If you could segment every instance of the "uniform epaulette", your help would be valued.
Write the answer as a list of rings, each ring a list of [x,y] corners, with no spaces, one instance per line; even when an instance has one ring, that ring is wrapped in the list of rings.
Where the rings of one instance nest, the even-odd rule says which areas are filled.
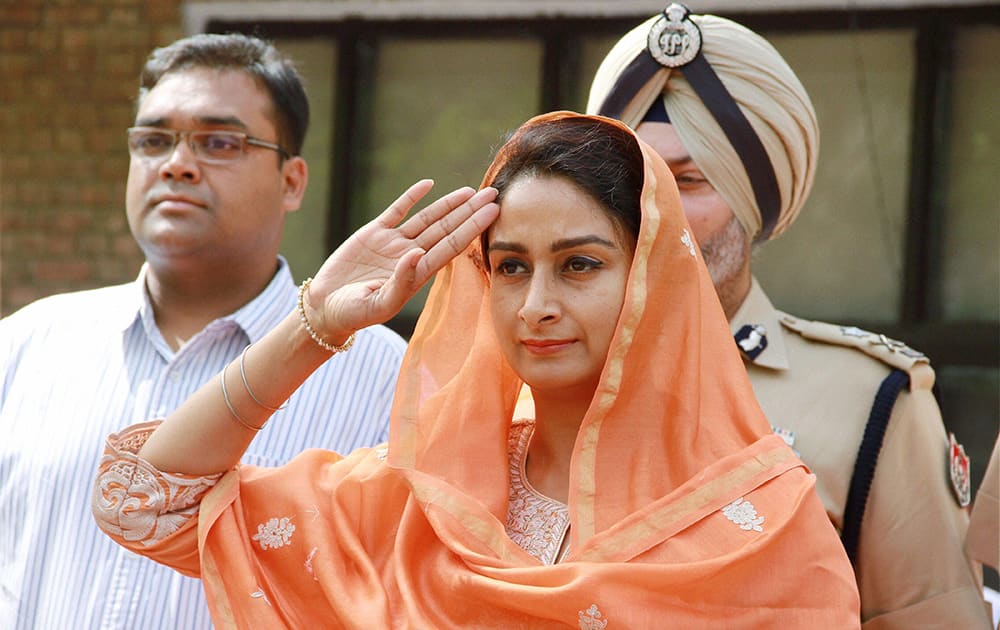
[[[910,389],[930,388],[934,381],[934,374],[927,356],[902,342],[878,333],[871,332],[852,326],[842,326],[800,318],[778,311],[779,319],[784,327],[795,332],[808,339],[831,344],[855,348],[891,367],[908,372],[911,380]]]

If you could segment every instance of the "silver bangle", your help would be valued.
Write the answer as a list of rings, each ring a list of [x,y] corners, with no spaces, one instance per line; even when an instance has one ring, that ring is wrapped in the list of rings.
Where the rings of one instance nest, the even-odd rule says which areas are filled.
[[[354,344],[356,334],[352,333],[344,343],[338,346],[331,344],[318,335],[309,322],[306,315],[304,304],[304,296],[313,278],[309,277],[303,281],[299,289],[298,295],[297,308],[302,322],[308,334],[319,346],[328,351],[335,354],[345,352]]]
[[[248,382],[245,369],[245,359],[247,352],[252,344],[248,344],[241,353],[240,360],[240,372],[242,381],[248,394],[253,401],[261,407],[270,411],[274,412],[285,409],[288,404],[287,399],[284,403],[277,407],[273,407],[259,400],[252,391]]]
[[[224,399],[226,405],[233,418],[242,426],[252,431],[257,432],[261,431],[266,423],[265,423],[258,427],[250,424],[241,417],[236,411],[230,399],[226,384],[226,371],[228,367],[228,363],[223,369],[221,375],[221,386]]]

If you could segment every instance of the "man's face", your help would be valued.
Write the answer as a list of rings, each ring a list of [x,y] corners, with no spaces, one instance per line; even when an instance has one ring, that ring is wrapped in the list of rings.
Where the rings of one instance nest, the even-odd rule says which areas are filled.
[[[735,277],[749,262],[749,245],[745,231],[739,223],[729,206],[706,178],[683,145],[672,124],[659,122],[643,122],[636,129],[637,135],[648,144],[666,161],[676,180],[684,212],[699,245],[713,281],[717,287]]]
[[[249,145],[241,158],[227,163],[204,163],[197,159],[184,135],[169,155],[157,158],[131,157],[126,200],[128,221],[133,234],[154,268],[204,268],[204,263],[215,265],[223,261],[236,264],[247,257],[266,256],[273,260],[278,250],[285,213],[299,208],[307,174],[301,157],[282,161],[277,151]],[[278,141],[268,94],[247,73],[196,68],[170,72],[142,98],[134,126],[152,127],[184,132],[218,130],[236,131],[277,145]]]

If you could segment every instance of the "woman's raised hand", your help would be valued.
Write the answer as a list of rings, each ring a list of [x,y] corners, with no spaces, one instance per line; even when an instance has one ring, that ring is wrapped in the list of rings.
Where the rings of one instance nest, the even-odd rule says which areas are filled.
[[[495,188],[486,188],[477,192],[469,187],[458,189],[442,197],[403,222],[407,214],[433,188],[432,180],[422,180],[413,185],[378,217],[357,231],[328,258],[317,273],[304,299],[312,327],[325,339],[339,343],[356,330],[386,321],[398,313],[406,302],[440,269],[459,254],[495,220],[499,213]]]

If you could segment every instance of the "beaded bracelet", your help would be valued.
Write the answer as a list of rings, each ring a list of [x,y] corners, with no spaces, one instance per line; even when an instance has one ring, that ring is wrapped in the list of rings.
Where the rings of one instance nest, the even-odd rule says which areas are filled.
[[[307,332],[310,336],[319,346],[328,351],[335,354],[345,352],[354,344],[356,334],[352,333],[344,343],[338,346],[329,343],[319,336],[312,327],[307,318],[304,305],[304,297],[307,290],[313,279],[309,277],[302,282],[298,294],[297,309],[300,315],[300,318]]]

